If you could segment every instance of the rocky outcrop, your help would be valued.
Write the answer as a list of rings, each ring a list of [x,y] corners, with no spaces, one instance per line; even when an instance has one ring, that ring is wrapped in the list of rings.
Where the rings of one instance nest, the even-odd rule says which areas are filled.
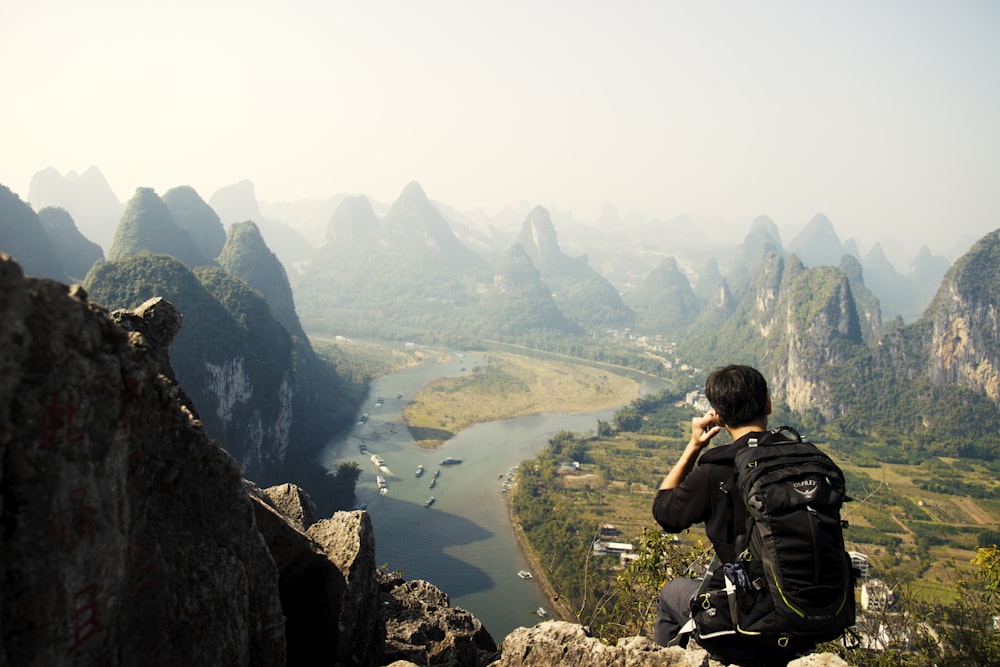
[[[533,627],[516,629],[504,640],[502,657],[492,667],[548,667],[556,665],[572,665],[576,667],[717,667],[722,664],[711,658],[706,651],[692,645],[685,649],[677,647],[660,647],[645,637],[629,637],[621,639],[613,646],[589,636],[585,628],[579,625],[557,621],[546,621]],[[787,663],[789,667],[846,667],[847,663],[838,657],[830,654],[809,655]]]
[[[451,607],[448,596],[430,583],[423,581],[408,581],[380,572],[383,611],[387,632],[385,660],[407,660],[421,665],[476,666],[492,663],[499,655],[493,638],[474,615],[466,610]]]
[[[0,476],[3,533],[0,539],[0,664],[141,664],[155,656],[168,664],[285,664],[285,633],[275,563],[255,526],[254,514],[234,459],[208,438],[152,347],[156,332],[144,333],[142,315],[133,318],[131,332],[117,325],[104,310],[87,302],[85,291],[52,281],[25,278],[17,263],[0,256]],[[158,330],[175,328],[180,316],[162,304],[148,311]]]

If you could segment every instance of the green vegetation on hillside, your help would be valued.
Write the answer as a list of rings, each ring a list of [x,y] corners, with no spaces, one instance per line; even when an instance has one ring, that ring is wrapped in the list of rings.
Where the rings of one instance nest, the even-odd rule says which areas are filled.
[[[677,403],[680,394],[666,392],[641,398],[617,411],[611,423],[598,423],[597,435],[558,434],[535,459],[522,463],[511,505],[540,570],[560,597],[562,613],[589,626],[607,640],[649,630],[653,608],[648,604],[666,579],[703,564],[706,543],[701,526],[677,536],[661,536],[649,512],[655,490],[684,447],[695,410]],[[844,533],[850,548],[867,554],[876,576],[909,593],[906,602],[915,613],[955,619],[957,600],[969,599],[969,583],[978,576],[970,561],[981,547],[1000,536],[1000,502],[923,489],[928,479],[940,484],[959,475],[966,483],[998,492],[994,462],[928,457],[914,464],[858,465],[849,454],[853,445],[840,441],[829,445],[817,437],[811,438],[839,460],[847,475],[849,492],[855,501],[844,508],[851,527]],[[612,540],[633,544],[635,562],[623,563],[614,555],[596,556],[591,543],[609,523],[617,530]],[[871,656],[864,652],[851,653],[851,664],[870,665]],[[975,603],[980,612],[997,609],[980,599]],[[958,630],[954,627],[936,627],[940,637]],[[561,464],[570,460],[580,462],[579,470]],[[921,664],[900,659],[892,664]]]

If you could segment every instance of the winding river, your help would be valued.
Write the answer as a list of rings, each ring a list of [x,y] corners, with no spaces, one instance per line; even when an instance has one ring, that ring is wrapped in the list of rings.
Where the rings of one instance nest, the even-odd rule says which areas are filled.
[[[355,460],[362,468],[355,496],[367,505],[375,530],[377,562],[402,573],[407,580],[428,580],[449,595],[452,606],[473,611],[498,643],[515,627],[529,626],[541,620],[534,611],[539,607],[549,608],[549,602],[535,581],[518,578],[517,572],[528,567],[515,539],[502,489],[502,478],[522,461],[535,455],[554,434],[562,430],[585,432],[596,430],[597,419],[611,420],[614,409],[582,414],[541,414],[479,424],[465,430],[441,446],[431,450],[418,447],[402,421],[402,409],[420,388],[435,378],[456,376],[482,362],[476,353],[453,357],[433,354],[426,361],[374,381],[362,411],[368,419],[355,425],[351,432],[332,439],[321,453],[321,462],[331,470],[343,460]],[[372,453],[382,457],[390,473],[379,471],[370,460]],[[375,476],[386,477],[387,493],[380,495]],[[460,464],[440,465],[444,456],[462,459]],[[433,489],[429,487],[436,469],[441,471]],[[424,465],[424,474],[416,476],[417,465]],[[431,495],[436,499],[430,507],[424,505]],[[363,440],[367,454],[359,448]]]

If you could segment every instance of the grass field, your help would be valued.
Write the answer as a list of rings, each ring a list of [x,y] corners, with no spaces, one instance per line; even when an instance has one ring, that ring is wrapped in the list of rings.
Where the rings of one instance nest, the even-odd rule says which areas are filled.
[[[504,352],[490,352],[485,355],[484,362],[462,376],[434,381],[418,392],[404,411],[403,418],[418,444],[424,447],[436,446],[473,424],[540,412],[588,412],[623,405],[637,397],[639,392],[639,382],[602,369],[559,361],[516,355]]]

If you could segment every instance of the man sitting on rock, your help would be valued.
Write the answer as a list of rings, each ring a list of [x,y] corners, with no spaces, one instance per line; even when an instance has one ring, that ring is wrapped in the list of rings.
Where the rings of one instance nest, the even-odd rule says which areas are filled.
[[[679,459],[662,482],[653,504],[653,516],[665,532],[677,533],[702,522],[720,563],[735,563],[737,559],[733,526],[745,525],[746,512],[740,499],[729,499],[725,484],[734,475],[734,451],[746,445],[750,437],[760,437],[766,432],[771,405],[767,384],[760,372],[748,366],[733,365],[714,370],[706,380],[705,394],[713,410],[702,417],[693,417],[691,437]],[[677,578],[667,582],[658,596],[654,641],[661,646],[668,646],[691,617],[691,607],[702,583],[699,579]],[[711,653],[716,649],[738,664],[783,665],[798,654],[813,648],[800,646],[780,648],[770,644],[765,645],[748,636],[729,633],[726,637],[698,641]],[[701,452],[724,427],[730,435],[734,443],[706,450],[699,460]],[[713,590],[723,589],[723,568],[718,567],[708,587]]]

